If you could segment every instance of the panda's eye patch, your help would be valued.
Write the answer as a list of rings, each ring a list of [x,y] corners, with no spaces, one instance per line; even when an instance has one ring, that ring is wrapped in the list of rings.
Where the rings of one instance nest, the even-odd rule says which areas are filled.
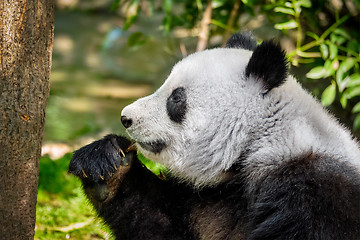
[[[167,101],[166,108],[167,106],[167,112],[171,120],[178,123],[181,123],[185,117],[186,109],[186,95],[185,90],[183,87],[179,87],[172,91],[172,92]]]
[[[176,94],[174,94],[174,95],[170,97],[171,99],[169,100],[175,102],[173,103],[177,103],[181,102],[182,98],[182,96],[178,93]]]

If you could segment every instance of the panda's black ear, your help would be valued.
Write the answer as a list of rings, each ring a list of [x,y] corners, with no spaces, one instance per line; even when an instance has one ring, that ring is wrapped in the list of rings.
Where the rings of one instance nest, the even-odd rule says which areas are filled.
[[[254,37],[251,32],[244,32],[240,33],[237,33],[231,36],[227,43],[226,44],[226,48],[240,48],[249,50],[253,51],[256,47],[257,43],[255,38]]]
[[[272,41],[264,41],[262,44],[256,47],[252,55],[246,68],[246,72],[245,73],[247,77],[252,76],[259,80],[263,81],[264,87],[269,92],[271,89],[279,86],[286,81],[288,73],[288,64],[285,52],[281,48],[279,44]]]

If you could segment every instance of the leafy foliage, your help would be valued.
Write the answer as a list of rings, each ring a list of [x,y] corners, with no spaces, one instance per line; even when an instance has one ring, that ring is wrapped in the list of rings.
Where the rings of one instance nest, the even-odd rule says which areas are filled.
[[[297,39],[296,50],[288,54],[288,56],[293,65],[303,62],[309,63],[308,58],[315,63],[312,69],[305,76],[311,79],[324,79],[330,81],[330,85],[324,90],[321,96],[321,103],[325,106],[331,105],[335,100],[338,93],[341,106],[345,109],[348,105],[348,101],[352,99],[358,101],[357,97],[360,96],[359,70],[360,56],[359,52],[360,48],[359,35],[355,30],[343,28],[342,26],[350,17],[350,15],[345,15],[327,28],[322,34],[317,34],[313,32],[306,32],[313,40],[303,45],[301,31],[301,20],[300,15],[304,8],[309,8],[313,5],[310,0],[295,0],[291,2],[279,2],[276,4],[282,4],[286,7],[275,7],[274,11],[280,12],[289,16],[290,15],[292,19],[285,23],[275,24],[275,28],[282,30],[296,29],[297,33]],[[359,119],[358,121],[354,121],[354,129],[360,128],[360,115],[354,105],[352,112],[357,114],[355,119]],[[314,58],[320,58],[320,61],[315,62]]]
[[[354,16],[359,15],[360,3],[356,1],[347,1],[347,5],[342,1],[325,0],[321,1],[301,0],[283,0],[279,1],[271,0],[211,0],[212,12],[210,26],[210,36],[221,35],[225,38],[231,33],[241,30],[240,21],[235,21],[244,13],[255,15],[264,14],[274,27],[290,38],[295,36],[295,50],[289,53],[288,57],[293,66],[312,66],[305,77],[328,83],[326,88],[322,89],[321,102],[325,107],[338,102],[345,111],[352,109],[351,113],[355,114],[354,129],[360,128],[360,107],[358,103],[360,99],[360,73],[359,69],[360,57],[360,38],[358,29],[359,23]],[[209,1],[201,0],[192,1],[188,0],[183,1],[177,0],[162,0],[158,1],[150,0],[115,0],[118,6],[127,5],[126,21],[123,28],[128,29],[141,12],[145,5],[151,10],[151,16],[157,9],[164,14],[162,28],[165,34],[169,34],[178,27],[190,29],[198,31],[203,13]],[[129,45],[134,46],[138,44],[143,44],[147,39],[137,32],[130,36]]]

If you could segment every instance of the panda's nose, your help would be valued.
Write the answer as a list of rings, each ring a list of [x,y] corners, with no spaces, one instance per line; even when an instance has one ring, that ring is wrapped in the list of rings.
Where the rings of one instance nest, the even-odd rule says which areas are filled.
[[[123,125],[125,128],[129,128],[132,124],[133,123],[132,119],[125,116],[121,116],[121,121]]]

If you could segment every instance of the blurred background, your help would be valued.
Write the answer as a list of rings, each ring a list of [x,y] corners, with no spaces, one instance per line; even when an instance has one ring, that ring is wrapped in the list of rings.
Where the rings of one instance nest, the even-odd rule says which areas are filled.
[[[359,68],[360,58],[360,2],[356,0],[290,0],[286,1],[260,0],[194,0],[56,0],[55,33],[51,78],[51,94],[48,102],[40,172],[35,239],[112,239],[108,228],[95,218],[95,213],[83,195],[79,181],[66,172],[73,151],[79,147],[110,133],[126,134],[120,122],[120,113],[123,107],[140,97],[150,94],[162,84],[174,64],[188,54],[208,48],[222,47],[233,33],[240,31],[252,31],[259,41],[267,39],[277,39],[288,54],[292,74],[346,125],[352,130],[355,136],[359,137],[360,119],[360,72]]]

